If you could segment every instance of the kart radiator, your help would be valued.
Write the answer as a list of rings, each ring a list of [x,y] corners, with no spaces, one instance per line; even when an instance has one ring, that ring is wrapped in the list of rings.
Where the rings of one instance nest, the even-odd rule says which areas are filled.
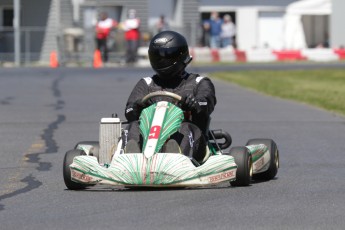
[[[119,118],[101,118],[100,129],[99,141],[100,145],[99,158],[99,163],[102,164],[110,164],[112,156],[116,150],[118,141],[121,135],[121,123]]]

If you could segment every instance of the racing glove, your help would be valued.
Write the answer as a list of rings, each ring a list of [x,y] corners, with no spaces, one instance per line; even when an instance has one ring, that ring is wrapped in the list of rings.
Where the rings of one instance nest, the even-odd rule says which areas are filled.
[[[143,103],[141,99],[139,99],[133,103],[126,108],[126,112],[125,113],[126,117],[129,121],[133,121],[138,119],[142,110],[147,106],[147,103]]]
[[[183,96],[180,101],[182,110],[187,111],[197,112],[197,114],[200,110],[200,107],[198,102],[196,98],[192,94],[188,94],[188,95]]]
[[[143,100],[139,99],[136,101],[135,102],[133,106],[133,108],[136,114],[140,115],[141,111],[146,107],[147,107],[147,103],[146,102],[142,102],[142,101]]]

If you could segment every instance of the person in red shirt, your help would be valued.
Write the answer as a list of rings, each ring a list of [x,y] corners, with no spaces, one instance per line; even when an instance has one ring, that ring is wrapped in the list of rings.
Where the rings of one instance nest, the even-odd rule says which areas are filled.
[[[106,12],[102,12],[100,15],[100,20],[97,22],[96,27],[96,38],[97,48],[102,54],[103,63],[108,61],[108,52],[107,41],[111,30],[117,27],[117,23],[114,19],[109,18]]]
[[[139,45],[140,37],[140,33],[139,29],[140,25],[140,20],[137,16],[136,14],[136,10],[132,9],[131,8],[128,12],[127,19],[123,22],[122,27],[125,32],[126,48],[126,63],[135,63],[136,61],[137,56],[137,52]]]

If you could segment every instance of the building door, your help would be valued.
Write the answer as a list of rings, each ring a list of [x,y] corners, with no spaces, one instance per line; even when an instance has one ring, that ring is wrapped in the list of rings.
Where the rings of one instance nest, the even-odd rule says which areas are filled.
[[[4,8],[0,7],[0,27],[2,27],[0,31],[0,53],[7,53],[14,52],[14,43],[13,22],[14,12],[13,8],[8,7]]]

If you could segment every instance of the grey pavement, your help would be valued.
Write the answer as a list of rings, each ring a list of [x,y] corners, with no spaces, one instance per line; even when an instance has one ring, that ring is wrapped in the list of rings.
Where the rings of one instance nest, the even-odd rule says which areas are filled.
[[[116,113],[123,119],[125,102],[132,88],[141,77],[150,76],[153,72],[147,68],[108,68],[99,70],[89,69],[0,69],[0,229],[200,229],[343,229],[345,208],[344,191],[345,160],[344,156],[345,118],[305,104],[275,98],[241,88],[235,85],[215,80],[218,103],[212,117],[211,129],[223,129],[231,134],[233,139],[233,146],[244,145],[249,138],[271,138],[275,140],[279,148],[281,159],[281,167],[276,178],[268,182],[254,183],[248,187],[232,187],[227,184],[209,188],[174,190],[116,190],[102,189],[82,191],[70,191],[66,189],[62,176],[62,164],[64,153],[81,140],[98,140],[99,118]],[[214,67],[192,67],[191,70],[205,73],[218,70]],[[217,68],[222,70],[237,71],[246,70],[244,65]],[[248,65],[247,69],[263,68],[255,65]],[[303,68],[316,68],[309,64]],[[278,68],[276,64],[265,68]],[[291,64],[288,68],[298,68]]]

